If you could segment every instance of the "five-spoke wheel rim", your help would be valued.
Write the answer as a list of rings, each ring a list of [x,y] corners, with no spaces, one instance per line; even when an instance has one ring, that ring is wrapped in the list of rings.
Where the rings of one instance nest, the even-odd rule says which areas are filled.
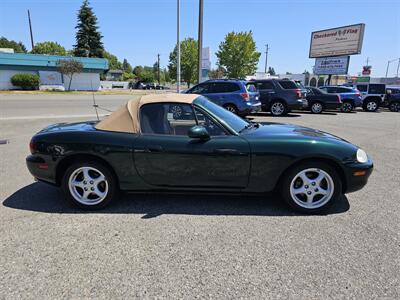
[[[367,105],[367,110],[372,111],[376,110],[377,106],[376,102],[371,101],[373,102],[368,102]]]
[[[312,106],[312,111],[315,113],[320,113],[322,110],[322,105],[319,103],[314,103]]]
[[[103,201],[106,197],[108,193],[108,182],[106,178],[102,172],[92,167],[82,167],[77,169],[70,175],[69,180],[69,189],[71,194],[75,200],[82,204],[87,205],[94,205],[98,204]]]
[[[285,109],[283,104],[279,102],[274,102],[276,103],[273,103],[271,107],[271,111],[273,115],[280,115],[284,112],[284,108]]]
[[[315,168],[310,168],[301,171],[295,176],[291,182],[290,187],[290,193],[293,200],[296,204],[304,208],[309,209],[314,209],[319,208],[326,204],[331,199],[334,192],[334,183],[332,177],[328,173],[323,170]]]

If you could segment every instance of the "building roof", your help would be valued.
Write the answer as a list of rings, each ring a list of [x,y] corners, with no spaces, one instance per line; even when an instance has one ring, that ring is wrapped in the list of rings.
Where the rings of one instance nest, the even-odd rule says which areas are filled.
[[[163,103],[161,102],[170,103],[192,103],[200,95],[194,94],[185,94],[167,93],[169,94],[164,94],[146,95],[139,98],[133,99],[103,120],[96,125],[96,129],[108,131],[120,132],[135,133],[141,133],[140,122],[140,117],[139,112],[142,105],[153,103]]]
[[[84,70],[88,72],[105,72],[108,68],[108,60],[103,58],[94,58],[80,57],[64,56],[48,55],[36,54],[14,53],[6,53],[0,52],[0,69],[44,69],[56,69],[58,60],[75,60],[80,61],[83,65]]]

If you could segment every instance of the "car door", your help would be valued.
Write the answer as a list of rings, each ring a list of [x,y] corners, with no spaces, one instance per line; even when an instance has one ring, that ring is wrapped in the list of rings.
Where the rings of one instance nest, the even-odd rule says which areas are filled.
[[[199,118],[199,111],[195,117],[193,105],[184,103],[157,103],[144,105],[140,111],[141,135],[134,141],[134,161],[136,169],[141,178],[152,186],[164,187],[211,188],[226,188],[235,190],[247,187],[250,168],[250,149],[247,141],[239,136],[229,134],[227,131],[205,113],[203,118]],[[187,136],[187,130],[200,122],[206,124],[211,136],[209,140],[202,140],[192,139]]]
[[[226,102],[227,104],[227,100],[229,97],[230,86],[228,85],[231,83],[219,82],[211,82],[213,83],[210,83],[209,93],[205,96],[215,103],[221,106],[223,106]]]

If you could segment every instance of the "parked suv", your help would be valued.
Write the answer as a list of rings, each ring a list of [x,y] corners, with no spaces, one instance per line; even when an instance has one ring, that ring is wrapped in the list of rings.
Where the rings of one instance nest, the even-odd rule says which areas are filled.
[[[344,112],[349,112],[353,111],[356,107],[361,107],[363,102],[361,96],[360,92],[356,89],[351,87],[345,86],[322,86],[318,88],[330,94],[339,94],[341,98],[342,104],[341,110]]]
[[[247,85],[254,85],[260,94],[260,98],[262,106],[262,111],[270,111],[273,116],[280,116],[285,115],[289,112],[294,109],[300,109],[307,108],[308,104],[306,98],[305,90],[299,88],[294,81],[283,79],[267,79],[265,80],[254,80],[248,81]]]
[[[218,79],[216,80],[209,80],[199,84],[185,91],[188,94],[199,94],[203,95],[213,102],[240,116],[245,116],[252,113],[261,111],[261,103],[259,99],[259,94],[254,87],[249,86],[249,90],[247,87],[245,81],[230,79]]]
[[[386,85],[384,84],[366,83],[357,83],[352,85],[353,88],[355,88],[360,91],[363,102],[363,109],[366,111],[373,112],[375,111],[383,104],[386,92]]]
[[[385,100],[382,106],[389,108],[390,111],[395,112],[399,112],[400,110],[400,87],[387,87],[386,92]]]

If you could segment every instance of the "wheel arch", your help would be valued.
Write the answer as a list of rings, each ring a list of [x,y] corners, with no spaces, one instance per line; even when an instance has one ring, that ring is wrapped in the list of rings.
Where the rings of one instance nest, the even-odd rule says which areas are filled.
[[[280,175],[278,179],[276,187],[280,186],[283,179],[290,170],[294,167],[303,163],[310,162],[314,162],[316,161],[325,163],[335,169],[335,170],[338,174],[341,180],[342,184],[342,192],[345,192],[347,189],[347,179],[345,175],[345,173],[343,169],[337,161],[331,158],[323,157],[309,157],[305,158],[302,158],[295,161],[288,166],[286,168]]]
[[[119,187],[119,179],[115,171],[111,165],[104,159],[98,156],[92,154],[80,153],[76,153],[78,154],[73,154],[65,157],[57,164],[56,171],[56,183],[59,187],[61,185],[61,181],[68,167],[74,163],[82,161],[92,161],[100,163],[104,165],[112,172]]]

